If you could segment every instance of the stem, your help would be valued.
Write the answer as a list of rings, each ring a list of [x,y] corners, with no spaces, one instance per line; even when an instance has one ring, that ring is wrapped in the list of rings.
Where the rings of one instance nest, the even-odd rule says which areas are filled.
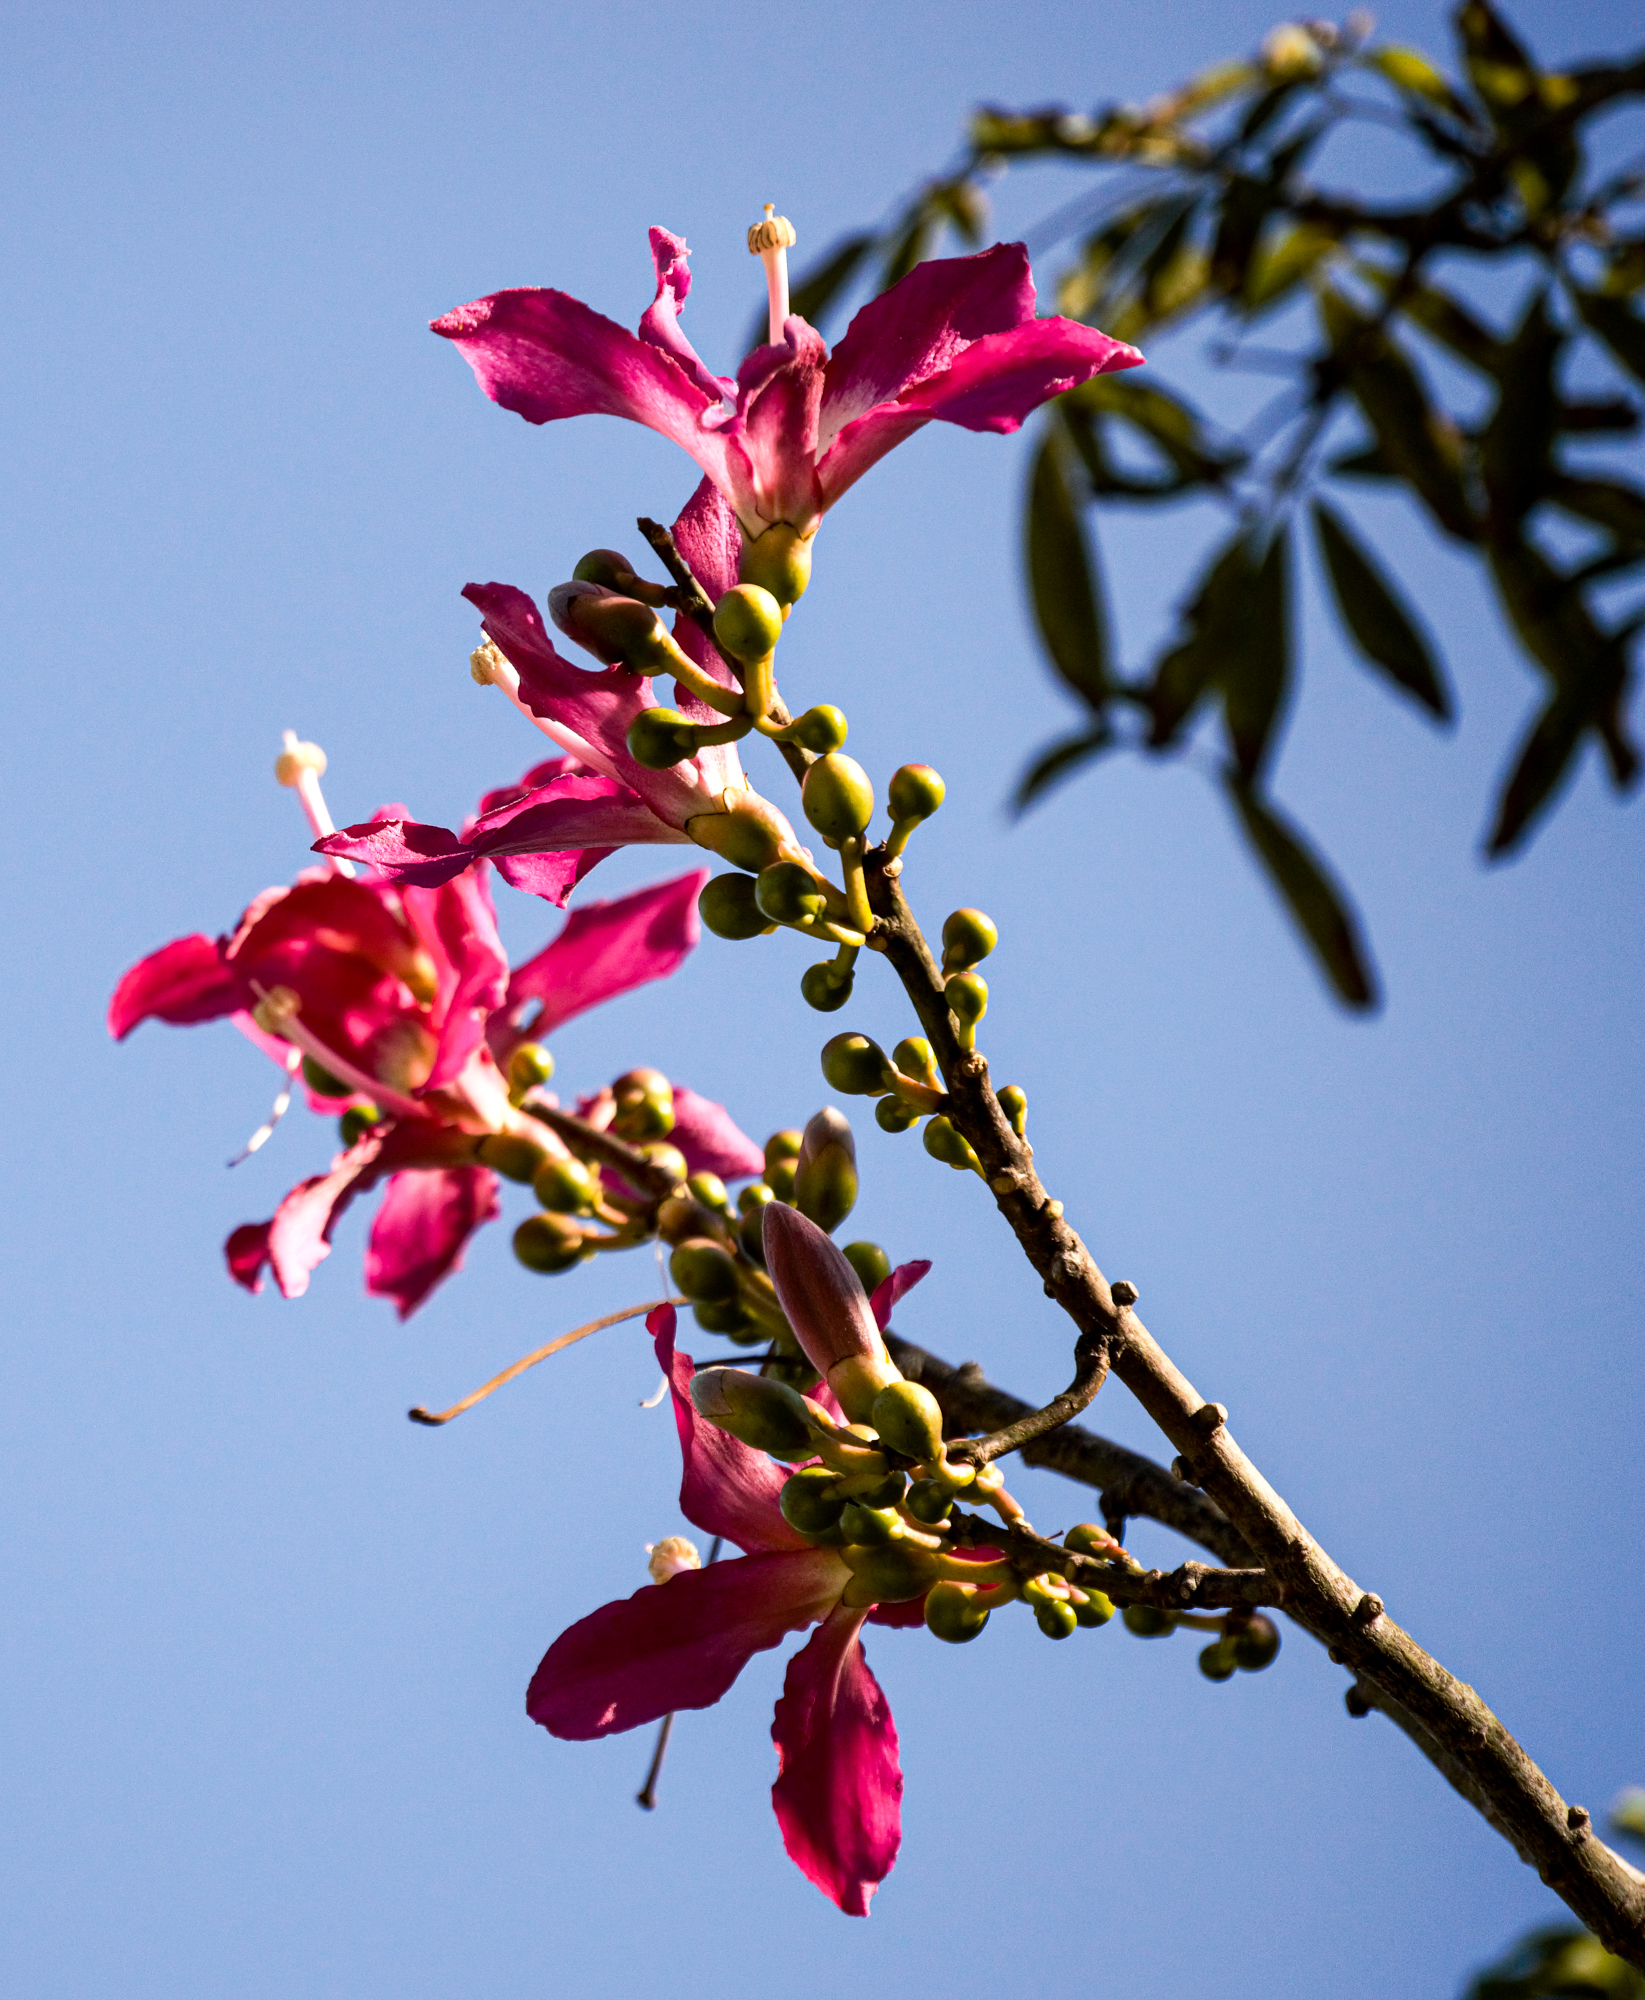
[[[1030,1148],[1012,1130],[989,1083],[986,1059],[958,1045],[936,962],[881,849],[868,855],[867,888],[881,922],[872,941],[894,968],[937,1054],[950,1094],[949,1117],[977,1152],[999,1208],[1046,1288],[1084,1334],[1108,1344],[1112,1368],[1177,1449],[1197,1485],[1214,1499],[1282,1590],[1283,1609],[1369,1687],[1404,1709],[1422,1729],[1468,1785],[1458,1787],[1611,1951],[1645,1971],[1645,1882],[1593,1834],[1586,1809],[1570,1806],[1474,1690],[1457,1680],[1387,1616],[1380,1599],[1361,1590],[1318,1544],[1236,1443],[1221,1405],[1207,1402],[1155,1342],[1130,1305],[1117,1306],[1107,1279],[1037,1177]]]
[[[961,1444],[950,1456],[957,1462],[981,1466],[1018,1449],[1068,1422],[1087,1407],[1101,1388],[1109,1369],[1108,1343],[1100,1337],[1082,1333],[1076,1345],[1076,1374],[1068,1389],[1043,1408],[1030,1412],[984,1437]]]

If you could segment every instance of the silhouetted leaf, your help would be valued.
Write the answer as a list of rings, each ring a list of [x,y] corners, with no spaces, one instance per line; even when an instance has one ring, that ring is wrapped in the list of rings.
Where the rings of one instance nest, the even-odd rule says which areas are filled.
[[[1402,475],[1382,451],[1380,445],[1373,445],[1342,454],[1327,463],[1326,470],[1336,476],[1398,481]]]
[[[1132,424],[1171,461],[1183,482],[1220,483],[1228,473],[1241,469],[1247,460],[1244,450],[1236,445],[1217,445],[1207,437],[1200,418],[1188,404],[1166,391],[1155,382],[1139,382],[1119,374],[1096,377],[1062,399],[1064,408],[1114,415]]]
[[[874,233],[860,233],[846,238],[831,247],[820,261],[798,276],[791,289],[791,311],[820,327],[827,313],[839,295],[847,290],[878,240]]]
[[[1623,300],[1585,291],[1574,291],[1573,296],[1583,318],[1591,329],[1604,341],[1620,364],[1641,383],[1645,383],[1645,321]]]
[[[1529,303],[1517,331],[1502,351],[1498,402],[1480,437],[1480,464],[1494,522],[1519,519],[1536,503],[1549,473],[1558,400],[1553,375],[1564,336],[1548,315],[1546,295],[1538,292]]]
[[[1113,740],[1104,725],[1059,741],[1038,757],[1020,781],[1012,802],[1012,813],[1020,815],[1048,791],[1095,756],[1112,745]]]
[[[1613,481],[1556,476],[1548,483],[1547,498],[1574,514],[1609,530],[1619,541],[1645,547],[1645,492]]]
[[[1318,224],[1284,224],[1276,231],[1268,232],[1247,265],[1243,297],[1245,308],[1253,314],[1268,307],[1290,292],[1337,244],[1337,233]]]
[[[1236,602],[1236,615],[1217,675],[1222,694],[1229,741],[1242,778],[1255,782],[1268,759],[1290,687],[1289,534],[1288,528],[1274,534]]]
[[[1238,129],[1237,142],[1241,145],[1248,144],[1260,135],[1289,104],[1300,88],[1296,81],[1286,81],[1272,87],[1258,96],[1247,111]]]
[[[1149,744],[1156,749],[1168,746],[1216,680],[1224,662],[1237,645],[1243,617],[1243,600],[1250,588],[1253,566],[1244,530],[1240,531],[1212,558],[1196,590],[1181,611],[1186,637],[1159,658],[1152,684],[1144,696],[1152,716]]]
[[[922,198],[906,221],[900,234],[894,239],[885,259],[879,282],[881,291],[887,290],[902,279],[927,255],[941,222],[941,215]]]
[[[1403,46],[1387,45],[1366,53],[1363,60],[1404,93],[1418,97],[1438,106],[1457,118],[1467,118],[1466,110],[1436,66],[1418,51]]]
[[[1500,798],[1496,820],[1486,846],[1489,857],[1500,858],[1521,845],[1542,813],[1549,807],[1560,784],[1571,774],[1574,758],[1588,721],[1584,705],[1567,689],[1556,692],[1527,736]]]
[[[1047,651],[1060,677],[1081,698],[1099,710],[1110,691],[1107,623],[1099,589],[1094,581],[1092,556],[1070,485],[1067,435],[1054,411],[1032,469],[1026,523],[1026,565],[1036,620]]]
[[[1609,1952],[1589,1933],[1569,1925],[1541,1929],[1518,1941],[1501,1960],[1478,1975],[1465,1992],[1464,2000],[1645,2000],[1645,1977]]]
[[[1337,997],[1349,1008],[1368,1012],[1381,1004],[1378,981],[1361,936],[1357,916],[1348,900],[1297,830],[1233,771],[1225,772],[1223,783],[1246,835]]]
[[[1316,500],[1312,511],[1324,562],[1341,617],[1366,659],[1443,722],[1452,719],[1452,703],[1425,637],[1380,567],[1333,509]]]

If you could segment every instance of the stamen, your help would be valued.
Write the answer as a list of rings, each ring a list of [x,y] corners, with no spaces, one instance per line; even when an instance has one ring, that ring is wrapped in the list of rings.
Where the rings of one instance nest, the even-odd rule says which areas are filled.
[[[285,1056],[286,1084],[275,1098],[268,1118],[250,1137],[240,1152],[227,1162],[228,1168],[233,1168],[257,1152],[266,1143],[289,1108],[292,1100],[294,1078],[301,1061],[301,1051],[292,1047]]]
[[[647,1410],[659,1407],[668,1393],[670,1385],[668,1378],[665,1374],[660,1379],[658,1388],[651,1396],[640,1400],[639,1407]]]
[[[278,783],[295,790],[316,838],[326,838],[336,830],[318,781],[328,765],[325,753],[317,744],[299,740],[292,729],[283,731],[284,748],[275,763],[274,770]],[[343,857],[328,857],[335,872],[351,878],[357,873],[354,864]]]
[[[301,999],[293,989],[280,984],[269,990],[252,981],[252,990],[259,1004],[252,1010],[255,1023],[265,1031],[286,1040],[338,1079],[374,1100],[382,1110],[403,1117],[426,1117],[425,1107],[414,1099],[397,1092],[333,1050],[300,1021]]]
[[[643,1786],[636,1796],[636,1802],[643,1810],[652,1811],[657,1806],[656,1790],[676,1719],[675,1711],[669,1711],[661,1720],[656,1744]],[[711,1566],[719,1557],[723,1544],[723,1538],[715,1536],[703,1567]]]
[[[765,268],[768,288],[770,342],[775,345],[783,340],[785,323],[789,313],[789,283],[786,252],[798,240],[789,219],[775,215],[774,204],[765,203],[763,220],[750,227],[747,240],[750,253],[760,256]]]
[[[418,1405],[407,1412],[411,1421],[430,1427],[441,1426],[478,1404],[493,1392],[551,1355],[603,1329],[649,1313],[664,1304],[679,1304],[685,1301],[665,1298],[651,1301],[596,1319],[552,1341],[509,1367],[457,1404],[442,1412],[433,1413]]]
[[[519,673],[490,638],[470,653],[470,673],[477,686],[497,686],[527,723],[544,735],[560,749],[591,769],[620,782],[625,782],[610,762],[575,733],[532,712],[519,695]]]

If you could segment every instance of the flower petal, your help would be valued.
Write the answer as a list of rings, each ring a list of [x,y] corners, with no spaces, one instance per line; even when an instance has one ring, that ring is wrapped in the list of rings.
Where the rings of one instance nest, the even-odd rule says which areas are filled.
[[[224,1245],[225,1259],[232,1279],[255,1296],[263,1290],[262,1273],[269,1260],[269,1239],[272,1223],[265,1222],[258,1224],[244,1224],[233,1230]]]
[[[755,351],[739,370],[740,408],[736,428],[752,469],[757,520],[743,522],[755,534],[764,523],[787,522],[806,530],[820,517],[823,505],[816,467],[820,413],[827,349],[819,334],[803,319],[792,315],[785,321],[783,341]]]
[[[679,326],[679,316],[692,289],[688,246],[683,239],[656,225],[648,232],[657,284],[656,297],[639,322],[639,338],[670,355],[709,399],[720,401],[724,386],[702,362]]]
[[[767,1268],[787,1318],[813,1365],[825,1376],[838,1362],[852,1356],[882,1358],[886,1352],[860,1280],[839,1249],[822,1230],[789,1205],[773,1201],[763,1210],[762,1237]]]
[[[778,1497],[788,1475],[768,1458],[699,1417],[688,1391],[694,1368],[691,1357],[675,1349],[676,1314],[672,1306],[656,1308],[645,1323],[654,1340],[658,1361],[670,1383],[682,1459],[681,1510],[692,1524],[752,1552],[795,1551],[812,1547],[782,1516]]]
[[[307,1291],[310,1272],[329,1254],[332,1229],[356,1194],[372,1183],[366,1177],[376,1161],[383,1141],[371,1133],[339,1158],[328,1173],[300,1182],[281,1202],[267,1227],[267,1259],[282,1296],[291,1300]],[[231,1268],[238,1282],[245,1283],[231,1258]],[[230,1244],[244,1233],[237,1230]]]
[[[876,1323],[882,1332],[887,1328],[892,1313],[902,1297],[925,1277],[932,1267],[930,1260],[921,1259],[908,1262],[896,1267],[874,1291],[870,1300],[870,1308]]]
[[[804,1874],[846,1914],[866,1916],[872,1895],[893,1866],[900,1844],[900,1806],[903,1788],[896,1733],[889,1706],[867,1664],[858,1637],[865,1613],[839,1606],[789,1664],[783,1694],[776,1706],[772,1731],[782,1767],[771,1794],[787,1852]]]
[[[247,1005],[244,985],[233,968],[225,961],[221,944],[199,933],[175,939],[129,968],[119,981],[108,1007],[107,1022],[111,1036],[124,1040],[144,1019],[155,1018],[177,1025],[190,1025],[230,1015]]]
[[[674,1128],[668,1137],[685,1156],[690,1172],[711,1172],[727,1180],[757,1176],[764,1171],[764,1152],[742,1133],[723,1106],[679,1085],[674,1086]]]
[[[662,1584],[647,1585],[627,1599],[607,1604],[568,1629],[549,1648],[530,1683],[527,1714],[559,1738],[582,1741],[634,1728],[673,1710],[707,1707],[722,1697],[750,1657],[826,1615],[849,1575],[834,1551],[808,1548],[800,1552],[760,1553],[681,1572]]]
[[[393,1299],[402,1322],[417,1309],[444,1278],[460,1269],[468,1240],[477,1228],[496,1217],[500,1210],[497,1175],[482,1166],[403,1171],[392,1175],[371,1229],[365,1256],[366,1289],[369,1295]]]
[[[425,1092],[443,1087],[458,1075],[482,1040],[488,1014],[502,1004],[508,981],[508,961],[497,932],[484,862],[437,889],[406,887],[401,898],[406,915],[435,962],[438,984],[434,1010],[438,1039],[433,1067],[422,1088]]]

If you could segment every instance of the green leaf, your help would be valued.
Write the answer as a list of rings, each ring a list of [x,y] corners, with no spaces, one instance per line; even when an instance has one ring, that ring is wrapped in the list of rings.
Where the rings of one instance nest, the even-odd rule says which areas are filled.
[[[1380,988],[1360,932],[1357,913],[1298,831],[1233,771],[1224,773],[1223,784],[1247,838],[1313,954],[1319,968],[1342,1004],[1357,1011],[1371,1011],[1380,1006]]]
[[[1645,1788],[1629,1787],[1616,1800],[1609,1817],[1610,1828],[1616,1834],[1645,1844]]]
[[[942,218],[922,197],[888,251],[880,277],[880,289],[884,291],[896,284],[924,259],[934,240]]]
[[[1321,501],[1314,502],[1313,516],[1321,551],[1340,615],[1365,658],[1442,722],[1452,720],[1451,698],[1424,635],[1383,572],[1338,514]]]
[[[1538,501],[1548,476],[1559,404],[1554,373],[1564,336],[1548,315],[1546,293],[1537,293],[1529,303],[1517,331],[1503,350],[1498,402],[1480,437],[1481,474],[1491,503],[1493,524],[1519,519]]]
[[[1275,533],[1237,601],[1230,643],[1224,651],[1217,678],[1222,692],[1228,736],[1240,774],[1248,782],[1256,780],[1267,761],[1290,687],[1289,529]]]
[[[1567,511],[1607,529],[1621,542],[1645,548],[1645,492],[1617,482],[1556,476],[1548,484],[1545,497]]]
[[[1172,462],[1182,482],[1221,483],[1226,475],[1243,467],[1247,454],[1237,446],[1217,446],[1206,436],[1199,416],[1188,404],[1153,382],[1135,382],[1126,375],[1097,376],[1064,398],[1064,404],[1072,409],[1116,416],[1133,425]]]
[[[1083,700],[1099,710],[1111,691],[1107,619],[1093,572],[1093,555],[1071,490],[1068,437],[1054,411],[1032,469],[1026,520],[1026,566],[1035,616],[1044,645],[1060,678]]]
[[[1403,92],[1422,98],[1458,117],[1465,117],[1466,113],[1444,76],[1431,61],[1416,50],[1399,45],[1387,45],[1366,53],[1364,61]]]
[[[1224,662],[1237,644],[1253,567],[1246,535],[1241,529],[1214,555],[1180,615],[1186,631],[1182,640],[1159,658],[1153,682],[1143,696],[1152,716],[1149,744],[1162,749],[1171,743],[1206,693],[1215,685]]]
[[[1520,753],[1500,797],[1496,820],[1487,841],[1486,854],[1493,859],[1505,857],[1520,846],[1573,772],[1574,759],[1589,720],[1585,705],[1568,690],[1556,691],[1520,747]]]
[[[1040,755],[1020,780],[1012,802],[1012,812],[1019,816],[1048,791],[1102,751],[1112,746],[1113,739],[1104,725],[1061,740]]]
[[[1645,383],[1645,321],[1621,299],[1573,289],[1575,302],[1585,322],[1607,345],[1619,363],[1641,383]]]
[[[860,233],[846,238],[831,246],[821,261],[798,276],[791,290],[791,311],[820,327],[828,311],[840,294],[847,290],[878,240],[873,233]]]
[[[1292,290],[1325,257],[1337,247],[1336,231],[1319,225],[1306,224],[1282,225],[1279,230],[1266,233],[1247,267],[1243,299],[1247,311],[1255,313],[1271,305]]]

